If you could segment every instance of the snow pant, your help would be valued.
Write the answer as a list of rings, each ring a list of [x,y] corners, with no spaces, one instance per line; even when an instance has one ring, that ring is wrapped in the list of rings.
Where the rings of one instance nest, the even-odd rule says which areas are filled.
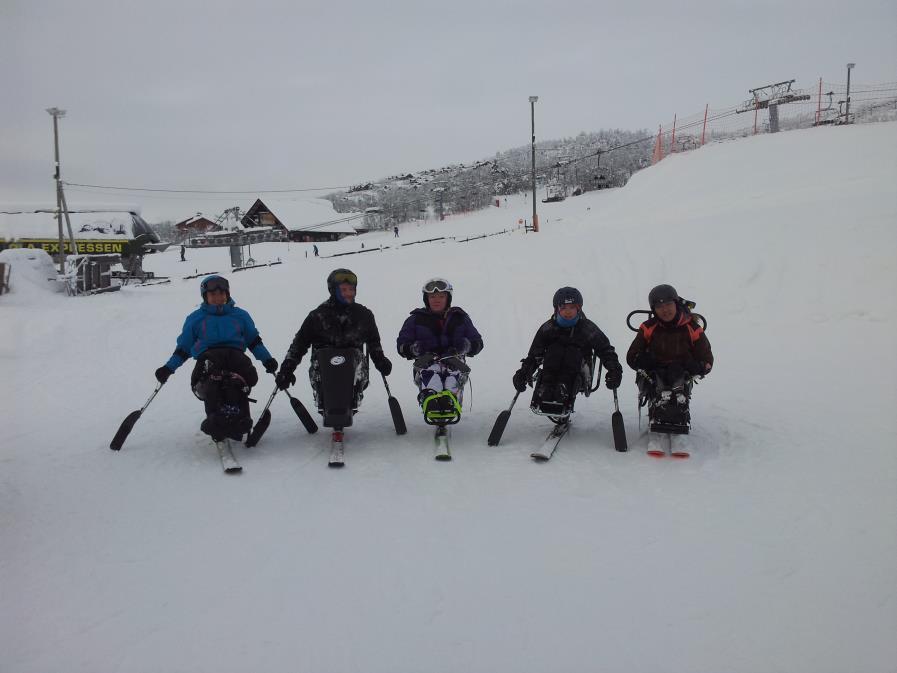
[[[228,437],[238,440],[251,429],[252,422],[249,411],[249,391],[258,381],[258,375],[250,359],[241,350],[230,348],[217,348],[205,351],[198,358],[191,377],[191,383],[194,394],[204,402],[206,417],[201,426],[201,430],[216,440]]]
[[[461,399],[462,389],[466,382],[467,376],[459,370],[450,367],[441,362],[435,362],[426,368],[414,371],[414,380],[421,391],[430,390],[437,392],[445,390],[449,391],[459,400]]]

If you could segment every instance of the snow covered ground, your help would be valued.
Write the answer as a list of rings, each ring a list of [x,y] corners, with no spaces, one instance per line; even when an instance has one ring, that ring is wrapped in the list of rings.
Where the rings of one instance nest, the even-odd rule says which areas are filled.
[[[382,382],[373,380],[347,439],[347,468],[327,470],[328,434],[306,435],[282,395],[274,399],[272,424],[257,448],[237,450],[244,474],[225,477],[210,443],[199,432],[201,405],[189,392],[189,365],[179,370],[139,421],[119,454],[107,447],[123,416],[142,405],[155,385],[152,372],[168,358],[185,315],[199,302],[198,280],[180,280],[190,272],[228,272],[227,250],[190,250],[185,264],[174,250],[146,259],[145,268],[174,277],[172,283],[79,299],[35,289],[24,273],[14,293],[0,297],[2,445],[0,463],[0,670],[12,672],[493,672],[876,672],[897,671],[897,419],[897,352],[894,347],[897,231],[897,123],[768,134],[671,157],[635,176],[627,187],[540,205],[542,234],[511,233],[475,241],[387,247],[417,239],[481,234],[515,226],[532,208],[522,195],[482,213],[403,228],[400,240],[385,232],[319,246],[323,255],[375,246],[379,251],[333,259],[306,257],[310,245],[253,245],[255,260],[284,259],[280,266],[229,274],[234,300],[252,313],[270,350],[280,360],[304,315],[325,298],[324,277],[339,265],[360,275],[358,300],[374,310],[388,353],[426,278],[442,274],[455,284],[454,302],[469,311],[487,344],[472,364],[471,407],[453,434],[453,463],[433,461],[431,432],[416,414],[409,364],[395,356],[391,387],[405,411],[409,434],[394,435]],[[579,402],[575,427],[550,464],[534,464],[527,455],[550,427],[519,401],[499,447],[485,446],[491,424],[513,395],[510,378],[560,285],[576,285],[585,295],[585,310],[623,354],[633,337],[624,320],[658,282],[670,282],[707,317],[717,365],[695,391],[691,460],[649,459],[638,426],[634,379],[628,372],[620,395],[631,451],[614,452],[610,424],[613,400],[606,390]],[[304,362],[296,393],[311,406]],[[273,386],[268,378],[254,392],[263,402]]]

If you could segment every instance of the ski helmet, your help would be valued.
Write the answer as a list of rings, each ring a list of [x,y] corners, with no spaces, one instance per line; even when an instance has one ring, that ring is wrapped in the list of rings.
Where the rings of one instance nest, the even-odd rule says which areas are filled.
[[[327,278],[327,287],[330,295],[336,302],[345,303],[339,290],[339,285],[346,282],[356,288],[358,283],[356,274],[349,270],[344,268],[338,268],[331,272]]]
[[[229,282],[221,276],[217,275],[211,275],[202,280],[200,287],[201,293],[203,301],[206,302],[206,295],[208,291],[224,290],[229,300],[230,299]]]
[[[554,294],[553,301],[553,306],[556,312],[558,307],[565,304],[572,304],[576,305],[581,309],[583,302],[583,297],[578,289],[571,287],[562,287]]]
[[[667,284],[663,284],[655,287],[650,291],[648,299],[650,308],[653,311],[657,305],[672,302],[679,302],[680,298],[675,288]]]
[[[422,289],[424,306],[429,309],[428,295],[438,292],[443,292],[447,294],[447,299],[446,308],[451,307],[453,287],[448,280],[441,278],[433,278],[424,283]]]

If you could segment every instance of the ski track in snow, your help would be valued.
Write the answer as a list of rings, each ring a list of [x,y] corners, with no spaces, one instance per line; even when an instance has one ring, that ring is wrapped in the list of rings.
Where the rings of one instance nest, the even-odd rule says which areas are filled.
[[[354,424],[346,433],[346,468],[328,470],[329,430],[306,434],[282,393],[275,396],[270,427],[256,448],[234,447],[244,473],[224,476],[213,444],[198,431],[202,406],[189,391],[190,363],[174,374],[135,426],[120,453],[107,449],[116,428],[154,390],[153,370],[168,358],[185,316],[199,302],[198,280],[179,280],[190,272],[226,268],[226,249],[190,250],[183,265],[175,249],[146,259],[145,268],[173,277],[173,283],[74,300],[21,288],[0,299],[3,441],[0,451],[0,648],[4,671],[29,672],[262,671],[606,671],[893,672],[897,624],[897,529],[894,317],[897,123],[791,132],[716,145],[670,158],[634,176],[627,187],[539,205],[544,232],[403,248],[333,259],[305,258],[305,244],[252,246],[255,259],[284,258],[284,265],[229,275],[236,303],[250,311],[270,351],[280,360],[305,314],[324,299],[326,272],[345,265],[360,275],[358,300],[373,310],[394,369],[389,385],[403,407],[409,434],[395,436],[382,383],[374,374]],[[530,389],[518,399],[499,447],[485,445],[493,421],[513,396],[510,380],[559,286],[576,285],[585,294],[585,311],[608,335],[622,359],[633,337],[624,318],[660,282],[671,282],[707,316],[717,366],[694,390],[690,459],[649,458],[637,415],[634,374],[627,369],[620,395],[630,452],[615,452],[611,428],[612,399],[605,388],[578,401],[575,422],[550,462],[535,465],[529,456],[552,427],[528,411]],[[409,364],[394,354],[394,338],[408,311],[420,304],[420,284],[436,274],[453,280],[455,304],[466,309],[485,338],[485,351],[475,359],[462,422],[452,430],[452,462],[434,461],[432,429],[419,418]],[[389,232],[320,245],[322,255],[443,235],[462,237],[507,228],[532,207],[520,194],[501,207],[437,223],[403,225],[399,242]],[[312,411],[306,360],[299,366],[294,394]],[[272,387],[262,373],[252,414],[257,417]]]

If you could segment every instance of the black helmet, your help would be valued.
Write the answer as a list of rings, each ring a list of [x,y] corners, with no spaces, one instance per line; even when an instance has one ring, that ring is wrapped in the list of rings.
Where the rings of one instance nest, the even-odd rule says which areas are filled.
[[[436,277],[425,282],[422,288],[424,306],[429,309],[428,295],[438,292],[445,292],[447,296],[446,308],[451,307],[453,287],[451,283],[446,279]]]
[[[648,299],[650,308],[653,311],[656,305],[671,302],[679,303],[680,298],[675,288],[667,284],[663,284],[655,287],[650,291]]]
[[[230,298],[229,283],[226,279],[218,275],[210,275],[203,279],[200,285],[201,295],[204,302],[206,301],[206,292],[223,289],[229,299]]]
[[[583,304],[583,297],[578,289],[571,287],[562,287],[554,293],[553,302],[553,306],[556,311],[559,306],[566,304],[573,304],[577,305],[581,308]]]
[[[357,287],[358,280],[356,275],[350,270],[343,268],[338,268],[331,272],[326,279],[329,295],[339,302],[343,302],[339,293],[339,285],[343,283],[348,283],[353,286]]]

